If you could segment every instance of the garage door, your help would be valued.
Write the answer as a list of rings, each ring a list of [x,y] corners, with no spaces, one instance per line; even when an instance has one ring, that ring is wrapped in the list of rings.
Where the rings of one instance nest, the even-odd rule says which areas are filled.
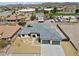
[[[52,44],[55,45],[59,45],[60,43],[60,41],[52,41]]]
[[[42,44],[50,44],[50,40],[42,40]]]

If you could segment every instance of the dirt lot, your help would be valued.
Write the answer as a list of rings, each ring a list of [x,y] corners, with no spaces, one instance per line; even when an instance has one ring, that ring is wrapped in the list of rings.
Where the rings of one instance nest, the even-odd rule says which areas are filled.
[[[59,25],[63,32],[65,32],[65,33],[70,39],[70,40],[79,52],[79,23],[73,23],[71,24],[59,24]]]
[[[75,49],[69,41],[61,41],[61,45],[64,50],[66,56],[76,56],[77,51]]]
[[[32,40],[30,39],[22,39],[18,37],[19,38],[16,38],[15,42],[14,42],[9,50],[9,53],[16,53],[27,54],[31,54],[35,53],[39,54],[41,50],[40,45],[40,44],[37,40],[33,46],[32,44]]]

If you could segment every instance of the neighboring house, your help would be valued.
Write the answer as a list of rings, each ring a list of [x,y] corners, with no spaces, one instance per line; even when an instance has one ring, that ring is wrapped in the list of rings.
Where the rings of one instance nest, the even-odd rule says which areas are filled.
[[[7,23],[8,24],[12,23],[10,24],[14,23],[17,23],[23,21],[27,21],[25,19],[27,18],[25,16],[15,15],[9,15],[9,17],[3,17],[3,20],[1,17],[0,23],[5,24]]]
[[[25,21],[26,17],[25,16],[15,15],[11,15],[10,17],[6,18],[7,22],[14,22]]]
[[[12,40],[17,34],[21,28],[19,25],[0,25],[0,38],[6,40]]]
[[[77,20],[75,16],[64,16],[61,18],[65,19],[66,22],[66,18],[69,22],[73,23],[77,22]]]
[[[45,11],[49,11],[53,10],[53,8],[44,8]]]
[[[34,40],[38,40],[40,43],[45,44],[60,44],[60,42],[62,39],[61,35],[53,28],[52,29],[49,25],[41,23],[33,23],[35,24],[30,24],[29,28],[27,24],[24,28],[23,28],[19,34],[20,37],[25,39],[26,38],[30,38],[28,37],[32,38],[33,42]]]
[[[39,23],[43,23],[44,22],[44,18],[42,17],[38,17],[38,21]]]
[[[36,16],[37,18],[39,23],[45,22],[44,21],[44,14],[42,13],[37,13]]]
[[[55,8],[44,8],[44,11],[49,11],[47,12],[51,13],[49,12]]]
[[[64,6],[62,12],[67,13],[75,13],[76,8],[77,10],[76,6],[68,5],[66,6]]]
[[[3,11],[5,12],[0,12],[0,16],[2,16],[7,17],[7,16],[12,14],[12,12],[10,11]]]
[[[26,9],[22,9],[17,12],[23,12],[21,13],[25,12],[23,13],[34,12],[35,10],[35,8],[30,8]]]

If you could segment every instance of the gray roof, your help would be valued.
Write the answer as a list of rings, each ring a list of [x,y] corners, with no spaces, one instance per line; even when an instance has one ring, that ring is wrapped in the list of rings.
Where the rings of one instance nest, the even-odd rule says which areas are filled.
[[[53,28],[51,28],[48,24],[38,23],[34,23],[36,24],[32,24],[31,23],[32,27],[27,27],[27,25],[24,27],[20,33],[21,34],[19,35],[24,34],[35,33],[33,32],[37,33],[40,33],[40,39],[44,40],[48,40],[59,41],[62,39],[60,34]]]

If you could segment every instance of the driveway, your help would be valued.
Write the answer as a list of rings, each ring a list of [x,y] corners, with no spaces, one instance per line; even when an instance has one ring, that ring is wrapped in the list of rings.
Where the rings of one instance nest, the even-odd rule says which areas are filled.
[[[65,56],[63,49],[60,45],[52,45],[46,44],[42,44],[41,47],[41,55],[44,56]]]

